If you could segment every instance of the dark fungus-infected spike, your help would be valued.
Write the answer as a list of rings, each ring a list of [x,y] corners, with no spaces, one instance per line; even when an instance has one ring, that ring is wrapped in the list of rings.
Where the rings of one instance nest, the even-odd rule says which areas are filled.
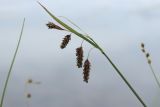
[[[83,50],[82,45],[80,48],[79,46],[76,50],[77,61],[77,65],[79,69],[80,68],[82,67],[83,57]]]
[[[48,26],[48,29],[54,29],[61,30],[65,30],[52,22],[48,22],[46,25]]]
[[[63,40],[60,47],[62,49],[64,49],[67,45],[71,39],[71,35],[66,35],[63,39]]]
[[[84,67],[83,72],[83,76],[84,74],[83,78],[86,83],[88,83],[89,77],[90,67],[91,65],[88,59],[86,59],[83,66]]]

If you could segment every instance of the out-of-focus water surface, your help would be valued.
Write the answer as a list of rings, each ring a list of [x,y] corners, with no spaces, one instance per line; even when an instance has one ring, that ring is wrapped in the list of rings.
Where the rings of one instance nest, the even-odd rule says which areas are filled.
[[[63,37],[69,33],[53,30],[49,30],[45,25],[49,21],[53,21],[49,15],[43,10],[35,0],[1,0],[0,3],[0,78],[0,92],[2,93],[4,83],[13,55],[16,46],[20,31],[23,18],[25,17],[26,21],[24,33],[10,80],[8,85],[7,93],[5,98],[4,107],[42,107],[46,106],[61,107],[142,107],[142,106],[119,76],[105,58],[95,48],[90,54],[89,60],[91,61],[91,69],[89,82],[87,85],[83,80],[82,69],[78,69],[76,66],[76,62],[75,49],[80,46],[82,40],[73,35],[71,41],[65,50],[61,50],[59,47]],[[160,93],[160,89],[158,88],[144,56],[141,51],[139,43],[144,42],[147,50],[151,56],[153,67],[160,80],[160,69],[159,65],[160,59],[159,55],[160,51],[159,45],[160,35],[159,27],[160,25],[160,1],[156,0],[86,0],[65,0],[41,0],[40,2],[50,10],[57,16],[65,16],[71,20],[93,37],[106,52],[123,73],[141,97],[149,107],[159,107]],[[88,52],[92,47],[88,43],[84,42],[83,46],[85,55],[84,59],[86,59]],[[29,78],[31,78],[35,81],[40,81],[41,84],[24,85]],[[26,93],[31,93],[32,97],[28,100],[25,96]],[[73,26],[63,18],[60,18],[64,21]]]

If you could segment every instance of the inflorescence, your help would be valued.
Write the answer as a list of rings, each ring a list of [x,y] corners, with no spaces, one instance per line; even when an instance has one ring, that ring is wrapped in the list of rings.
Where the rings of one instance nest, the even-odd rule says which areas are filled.
[[[82,67],[83,59],[83,50],[82,46],[81,46],[77,48],[76,51],[77,60],[77,64],[78,68],[81,68]]]
[[[66,35],[63,39],[63,40],[60,46],[61,49],[64,49],[67,45],[71,39],[71,35]]]
[[[48,29],[55,29],[60,30],[64,30],[64,29],[57,25],[52,22],[48,22],[46,25],[48,26]]]
[[[143,53],[144,53],[147,60],[148,64],[151,64],[151,61],[150,54],[147,52],[146,51],[144,43],[141,43],[141,49]]]
[[[83,66],[83,76],[84,82],[88,83],[90,70],[91,64],[88,58],[89,56],[88,54],[88,56],[84,63],[83,62],[83,56],[84,58],[83,52],[83,48],[81,43],[81,46],[77,48],[76,49],[76,63],[78,64],[76,64],[78,68],[82,68]],[[69,34],[67,35],[63,38],[61,45],[60,46],[61,50],[62,49],[66,48],[67,45],[71,39],[71,34]],[[51,22],[48,22],[50,23],[46,24],[50,30],[51,29],[63,30],[68,31]],[[83,41],[82,42],[83,44]]]
[[[84,74],[83,78],[86,83],[88,83],[89,76],[90,70],[91,65],[89,60],[87,59],[86,59],[83,66],[84,67],[83,70],[83,74]]]

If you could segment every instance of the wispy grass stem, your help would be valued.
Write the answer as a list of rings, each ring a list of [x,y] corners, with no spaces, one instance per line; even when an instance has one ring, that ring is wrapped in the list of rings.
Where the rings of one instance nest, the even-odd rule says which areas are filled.
[[[141,103],[143,106],[143,107],[147,107],[147,106],[142,99],[137,93],[128,81],[120,71],[112,61],[105,53],[102,53],[107,59],[113,67],[117,72],[119,75],[127,85],[129,88],[133,93],[136,97]]]
[[[23,32],[25,20],[25,18],[24,18],[21,31],[20,34],[20,35],[16,49],[11,63],[8,74],[7,75],[7,79],[6,77],[4,88],[2,94],[1,100],[0,107],[3,107],[4,100],[7,88],[9,80],[12,70],[14,64],[17,54],[21,40]]]
[[[152,65],[152,61],[150,57],[150,54],[146,51],[145,46],[145,44],[143,43],[141,43],[141,50],[145,56],[148,64],[152,73],[157,84],[160,89],[160,81],[158,79],[158,74],[157,76],[154,70]]]
[[[160,89],[160,83],[157,76],[156,75],[153,68],[151,64],[149,64],[149,66],[155,79],[158,86]]]

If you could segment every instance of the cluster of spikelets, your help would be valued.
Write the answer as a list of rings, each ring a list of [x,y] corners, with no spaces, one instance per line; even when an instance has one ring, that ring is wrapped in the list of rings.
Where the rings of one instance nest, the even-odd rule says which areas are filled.
[[[83,66],[83,78],[86,83],[88,83],[90,70],[91,65],[89,59],[88,61],[88,56],[87,58],[84,62],[83,64],[83,56],[84,58],[83,51],[82,43],[81,46],[77,48],[76,49],[76,55],[77,59],[76,57],[77,66],[78,68],[82,68]],[[61,49],[64,49],[68,44],[71,39],[71,34],[69,34],[64,37],[60,46]],[[63,30],[68,31],[55,24],[51,22],[49,22],[46,24],[50,30],[51,29]]]
[[[143,53],[144,53],[147,60],[148,64],[151,64],[151,61],[150,54],[146,51],[144,43],[141,43],[141,49]]]
[[[146,58],[150,68],[154,77],[156,82],[160,89],[160,82],[158,78],[158,74],[157,76],[152,66],[152,61],[149,53],[146,51],[144,43],[141,43],[141,49],[144,54]]]
[[[33,84],[34,85],[41,84],[41,82],[39,81],[32,81],[34,80],[30,78],[30,80],[29,78],[26,82],[26,86],[25,89],[26,87],[25,91],[27,88],[27,86]],[[26,98],[29,99],[33,96],[32,95],[30,92],[25,92],[26,94]]]
[[[26,83],[26,86],[27,86],[33,83],[33,80],[32,79],[28,79]],[[26,98],[30,99],[32,95],[31,94],[30,92],[25,92],[26,94]],[[24,87],[26,88],[28,87]]]

